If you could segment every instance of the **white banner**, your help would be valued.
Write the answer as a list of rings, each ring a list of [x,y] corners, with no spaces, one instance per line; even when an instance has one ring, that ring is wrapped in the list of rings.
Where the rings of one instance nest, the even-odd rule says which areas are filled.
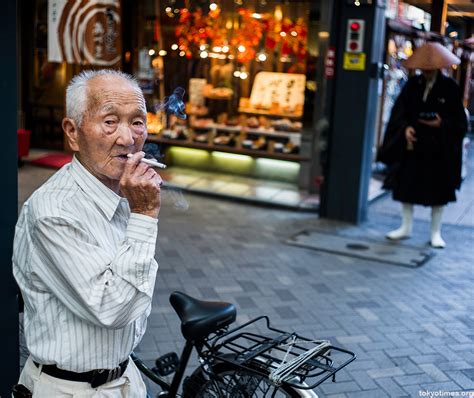
[[[119,63],[121,59],[121,19],[120,0],[48,0],[48,62],[64,62],[78,64],[85,64],[111,66]]]

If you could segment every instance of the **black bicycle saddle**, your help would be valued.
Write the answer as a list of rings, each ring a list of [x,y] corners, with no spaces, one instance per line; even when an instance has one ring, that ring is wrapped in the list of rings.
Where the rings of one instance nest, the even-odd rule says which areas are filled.
[[[236,308],[232,303],[220,302],[202,301],[191,297],[181,292],[175,291],[170,296],[170,302],[179,317],[181,321],[181,327],[182,333],[185,339],[191,341],[196,341],[201,340],[208,336],[209,334],[229,325],[235,321],[236,317]]]

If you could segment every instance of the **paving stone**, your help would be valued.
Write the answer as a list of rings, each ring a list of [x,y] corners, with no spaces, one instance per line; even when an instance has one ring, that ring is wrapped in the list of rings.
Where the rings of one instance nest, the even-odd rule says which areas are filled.
[[[458,392],[462,391],[462,389],[459,385],[454,382],[450,381],[446,382],[434,383],[426,384],[422,384],[420,385],[422,390],[426,390],[434,392],[439,391]]]
[[[367,373],[372,379],[389,377],[398,376],[404,375],[404,371],[401,369],[397,367],[392,367],[394,368],[388,368],[376,369],[368,370]]]
[[[414,385],[422,383],[431,383],[435,381],[426,373],[421,373],[423,374],[410,375],[400,376],[394,377],[394,379],[399,385],[403,387],[409,385]]]
[[[296,319],[298,318],[298,314],[291,308],[293,307],[283,306],[278,306],[274,308],[276,309],[275,310],[279,315],[282,319]]]
[[[376,388],[377,388],[377,386],[372,379],[367,373],[367,371],[359,370],[355,371],[351,371],[350,373],[352,376],[354,381],[359,385],[362,390],[370,390]]]
[[[371,341],[369,337],[365,335],[361,335],[357,336],[340,336],[336,337],[339,343],[343,344],[360,343],[368,343]]]
[[[443,373],[436,365],[429,363],[431,364],[420,364],[419,367],[421,369],[427,374],[436,382],[441,382],[449,380],[445,373]]]
[[[249,297],[242,296],[240,297],[235,297],[235,299],[240,308],[243,309],[256,308],[256,304],[253,299]]]
[[[430,354],[428,355],[415,355],[411,356],[411,359],[417,364],[426,364],[439,363],[443,361],[443,357],[441,355],[437,354]]]
[[[384,378],[380,378],[374,380],[390,397],[408,397],[407,393],[399,386],[394,382],[392,378],[388,377]]]
[[[392,359],[395,366],[402,368],[406,375],[410,375],[423,373],[423,371],[415,364],[413,362],[410,358],[411,357],[396,357]]]
[[[470,368],[472,369],[466,369],[462,370],[462,372],[464,375],[472,380],[474,380],[474,368]]]
[[[438,364],[438,368],[442,370],[442,371],[457,370],[463,370],[472,368],[473,365],[465,361],[461,361],[457,360],[459,361],[446,362],[442,362]]]
[[[350,393],[360,391],[360,388],[356,382],[352,381],[348,382],[325,383],[321,384],[321,389],[325,394],[344,393]],[[351,394],[347,395],[351,396]]]
[[[412,348],[389,348],[391,349],[386,349],[384,350],[387,355],[392,358],[403,357],[409,356],[414,354],[415,353],[416,355],[416,351]]]
[[[275,293],[280,300],[284,302],[289,301],[295,301],[297,300],[295,296],[290,290],[286,289],[274,289]]]
[[[362,317],[367,321],[377,321],[380,319],[379,318],[373,311],[368,308],[356,308],[355,311]]]
[[[350,398],[381,398],[390,397],[384,391],[379,388],[380,389],[367,390],[356,392],[351,392],[350,394]]]
[[[462,371],[447,371],[446,374],[464,390],[474,390],[474,378],[469,373],[465,373]]]

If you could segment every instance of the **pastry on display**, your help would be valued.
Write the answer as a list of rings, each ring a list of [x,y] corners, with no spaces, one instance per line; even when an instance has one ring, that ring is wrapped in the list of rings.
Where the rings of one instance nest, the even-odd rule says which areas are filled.
[[[189,133],[187,129],[183,128],[176,128],[172,129],[167,129],[163,131],[163,138],[174,140],[187,140],[188,138]]]
[[[208,138],[209,140],[208,133],[206,132],[195,132],[194,136],[193,137],[193,141],[199,143],[208,143]]]
[[[243,148],[254,150],[266,150],[267,146],[267,142],[265,138],[266,137],[261,136],[253,139],[252,138],[248,138],[242,141],[241,144]]]
[[[232,118],[228,118],[225,122],[226,125],[229,126],[238,126],[239,124],[239,120],[235,117],[230,117]]]
[[[231,98],[233,94],[233,90],[231,88],[223,87],[219,87],[211,89],[210,94],[210,98],[222,99],[226,99]]]
[[[212,127],[212,126],[214,123],[213,119],[207,118],[203,118],[201,119],[195,119],[193,122],[192,126],[196,128],[201,128]]]
[[[251,128],[259,128],[260,126],[259,120],[255,117],[251,117],[246,120],[246,125]]]
[[[289,140],[286,142],[275,142],[273,149],[275,153],[290,154],[298,154],[299,152],[300,146],[296,145]]]
[[[202,105],[196,105],[189,103],[186,106],[187,113],[190,115],[203,116],[207,115],[209,110],[208,109],[206,106]]]
[[[278,131],[294,132],[298,132],[301,131],[302,126],[302,122],[292,122],[288,119],[286,118],[282,118],[284,119],[279,119],[272,122],[271,124],[274,129]]]
[[[213,141],[215,145],[231,146],[235,146],[236,141],[235,139],[235,135],[233,134],[223,134],[215,137]]]

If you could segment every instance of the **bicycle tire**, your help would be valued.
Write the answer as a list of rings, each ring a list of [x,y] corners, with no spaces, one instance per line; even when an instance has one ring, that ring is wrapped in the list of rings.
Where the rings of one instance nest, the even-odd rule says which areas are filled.
[[[301,396],[296,390],[287,385],[275,386],[268,378],[244,369],[230,363],[224,362],[219,362],[213,366],[213,372],[217,377],[218,381],[210,380],[201,368],[197,368],[190,376],[186,378],[183,384],[182,398],[261,398],[265,397],[278,398],[296,398]],[[245,365],[250,368],[258,368],[261,372],[261,365],[250,363]]]

